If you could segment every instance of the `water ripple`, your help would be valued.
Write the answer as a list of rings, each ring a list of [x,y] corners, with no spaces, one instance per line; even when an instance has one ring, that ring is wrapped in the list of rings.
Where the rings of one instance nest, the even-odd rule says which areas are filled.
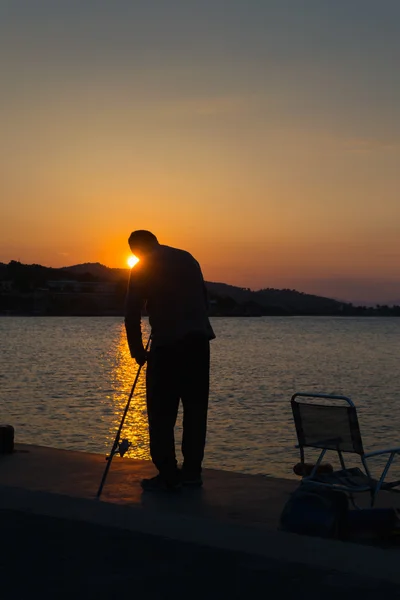
[[[295,390],[343,394],[352,397],[359,409],[360,421],[367,449],[399,445],[400,414],[398,410],[400,383],[397,377],[397,364],[400,347],[400,320],[381,318],[266,318],[215,318],[212,323],[218,338],[212,342],[212,362],[208,441],[205,464],[212,467],[290,477],[297,455],[293,447],[296,442],[289,401]],[[15,425],[17,441],[102,453],[109,450],[119,424],[136,371],[135,365],[129,355],[123,324],[121,318],[40,318],[5,318],[0,318],[1,351],[0,398],[1,405],[0,420]],[[122,435],[133,442],[129,455],[139,458],[149,458],[144,376],[141,376]],[[178,423],[177,440],[182,432]],[[144,331],[148,335],[148,326],[145,322]]]

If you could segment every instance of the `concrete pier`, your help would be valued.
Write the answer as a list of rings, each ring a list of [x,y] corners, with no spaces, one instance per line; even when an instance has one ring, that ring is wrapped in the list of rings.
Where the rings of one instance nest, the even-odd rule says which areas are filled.
[[[297,485],[296,481],[210,470],[204,472],[204,488],[200,490],[183,490],[175,495],[142,493],[139,483],[140,479],[155,474],[151,462],[114,457],[100,502],[95,497],[106,463],[104,456],[29,445],[17,444],[15,454],[0,457],[0,511],[13,511],[95,525],[192,544],[198,546],[245,554],[290,565],[302,565],[308,568],[326,569],[398,584],[400,580],[398,565],[399,553],[396,547],[385,548],[318,539],[284,533],[277,530],[280,513],[289,495]],[[400,507],[400,495],[382,495],[381,505],[396,502]]]
[[[154,476],[156,472],[151,462],[114,456],[112,464],[101,497],[101,502],[121,506],[155,510],[162,513],[211,518],[215,518],[225,522],[234,522],[250,525],[261,525],[272,529],[276,529],[282,507],[291,492],[296,486],[296,481],[278,479],[213,470],[206,470],[204,474],[205,486],[200,490],[185,490],[175,495],[143,493],[139,483],[142,478]],[[0,457],[0,485],[14,487],[89,500],[94,500],[106,463],[104,455],[61,450],[53,448],[17,444],[15,454]]]

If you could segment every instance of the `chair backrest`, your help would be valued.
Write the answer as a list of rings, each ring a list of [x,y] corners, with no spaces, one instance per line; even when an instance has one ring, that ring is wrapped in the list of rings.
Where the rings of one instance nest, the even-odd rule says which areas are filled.
[[[312,394],[295,394],[291,400],[292,409],[298,440],[300,447],[309,447],[355,453],[363,456],[364,452],[356,409],[352,402],[347,397]],[[328,404],[317,404],[301,400],[308,397],[319,398],[335,401],[339,400],[346,401],[346,405]]]

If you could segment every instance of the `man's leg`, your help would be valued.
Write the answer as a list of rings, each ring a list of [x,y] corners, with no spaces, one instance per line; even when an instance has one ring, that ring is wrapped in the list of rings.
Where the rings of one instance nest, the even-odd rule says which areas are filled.
[[[206,439],[208,403],[209,393],[210,349],[209,340],[200,338],[184,342],[182,349],[181,395],[184,413],[183,424],[182,452],[184,459],[182,473],[183,481],[201,485],[201,478],[202,464]]]
[[[148,481],[158,484],[175,486],[178,478],[177,464],[175,450],[174,430],[179,406],[178,369],[178,358],[174,346],[151,348],[147,364],[146,381],[147,408],[149,425],[150,449],[152,460],[159,472],[159,477],[154,480],[146,480],[142,482],[144,488],[149,487]]]

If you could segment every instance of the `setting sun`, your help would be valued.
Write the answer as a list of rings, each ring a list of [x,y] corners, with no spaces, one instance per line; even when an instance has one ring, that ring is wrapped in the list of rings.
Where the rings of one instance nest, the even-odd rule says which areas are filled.
[[[130,268],[134,267],[137,263],[139,260],[136,256],[132,255],[127,260],[127,262]]]

